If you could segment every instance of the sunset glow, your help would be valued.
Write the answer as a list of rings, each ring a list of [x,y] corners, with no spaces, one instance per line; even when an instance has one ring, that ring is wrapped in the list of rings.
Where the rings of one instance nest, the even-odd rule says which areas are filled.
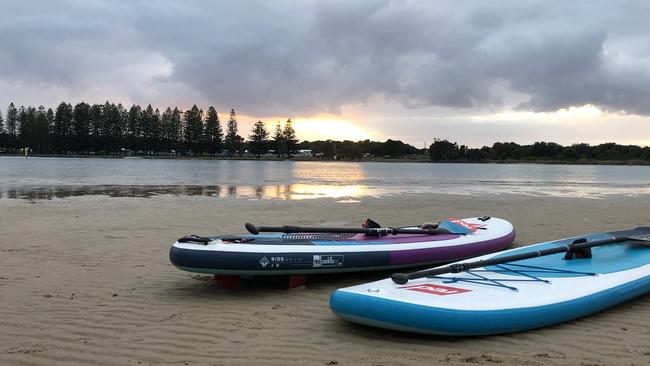
[[[374,133],[369,131],[350,121],[342,119],[326,118],[315,117],[317,118],[299,118],[292,121],[299,137],[303,140],[326,140],[330,139],[335,140],[349,140],[356,141],[368,139],[374,139],[378,137]]]
[[[579,120],[605,118],[609,116],[613,116],[616,114],[607,114],[597,107],[592,105],[584,105],[584,106],[564,108],[554,112],[511,111],[506,111],[487,115],[473,116],[472,119],[477,120],[488,121],[492,120],[499,121],[520,121],[524,120],[529,121],[540,120],[538,121],[572,120]]]

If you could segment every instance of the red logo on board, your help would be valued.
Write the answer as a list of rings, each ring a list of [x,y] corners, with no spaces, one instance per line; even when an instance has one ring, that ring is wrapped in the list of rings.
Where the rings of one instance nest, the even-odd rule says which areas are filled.
[[[484,227],[484,224],[472,224],[464,221],[458,218],[453,218],[449,217],[451,218],[447,218],[448,221],[466,228],[467,229],[472,231],[473,232],[480,228]]]
[[[451,295],[467,292],[470,292],[471,290],[440,285],[434,284],[420,284],[418,285],[413,285],[400,287],[400,289],[404,289],[414,291],[442,296]]]

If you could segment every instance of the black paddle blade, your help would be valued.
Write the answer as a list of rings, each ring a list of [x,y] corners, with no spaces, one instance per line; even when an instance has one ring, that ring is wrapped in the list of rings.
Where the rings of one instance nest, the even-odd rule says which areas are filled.
[[[406,284],[409,280],[409,278],[407,274],[401,273],[394,273],[391,277],[392,281],[397,284]]]
[[[650,227],[638,227],[633,230],[634,234],[630,236],[634,240],[646,242],[644,245],[649,245],[650,241]]]
[[[634,229],[621,231],[611,232],[608,233],[612,235],[618,237],[625,237],[629,238],[630,244],[634,244],[640,246],[650,246],[650,227],[638,227]]]
[[[254,224],[250,223],[246,223],[245,226],[245,227],[250,233],[254,235],[258,235],[259,234],[259,230],[258,229]]]
[[[178,239],[179,244],[180,243],[200,243],[206,245],[212,240],[208,237],[203,237],[196,235],[189,235]]]
[[[381,225],[369,218],[368,218],[363,222],[362,227],[365,228],[381,228]]]

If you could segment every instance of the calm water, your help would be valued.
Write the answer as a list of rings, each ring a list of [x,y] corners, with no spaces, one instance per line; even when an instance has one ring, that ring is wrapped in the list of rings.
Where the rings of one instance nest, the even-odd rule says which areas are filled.
[[[650,167],[636,166],[588,166],[521,164],[438,164],[416,163],[365,163],[262,161],[199,160],[98,159],[0,157],[0,198],[47,199],[86,195],[104,195],[126,197],[144,197],[161,194],[283,199],[299,199],[329,197],[346,200],[369,196],[448,193],[469,195],[512,194],[589,197],[596,198],[612,194],[639,195],[650,194]]]

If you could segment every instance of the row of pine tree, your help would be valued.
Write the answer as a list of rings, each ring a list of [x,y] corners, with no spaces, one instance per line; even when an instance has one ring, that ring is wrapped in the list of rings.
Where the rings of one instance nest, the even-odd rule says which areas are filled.
[[[217,111],[211,105],[206,112],[196,106],[184,111],[176,107],[167,107],[163,112],[149,105],[145,108],[135,104],[128,109],[120,104],[107,102],[103,104],[78,103],[74,107],[69,103],[63,102],[54,110],[43,107],[21,106],[17,108],[12,102],[8,107],[5,119],[0,111],[0,149],[11,152],[27,147],[34,153],[123,155],[127,153],[139,155],[173,155],[196,156],[208,155],[213,156],[226,153],[230,156],[241,156],[247,152],[258,157],[272,150],[278,157],[289,157],[296,152],[298,140],[289,118],[283,126],[278,122],[272,137],[262,120],[253,125],[247,141],[239,135],[236,111],[232,109],[224,131]]]

